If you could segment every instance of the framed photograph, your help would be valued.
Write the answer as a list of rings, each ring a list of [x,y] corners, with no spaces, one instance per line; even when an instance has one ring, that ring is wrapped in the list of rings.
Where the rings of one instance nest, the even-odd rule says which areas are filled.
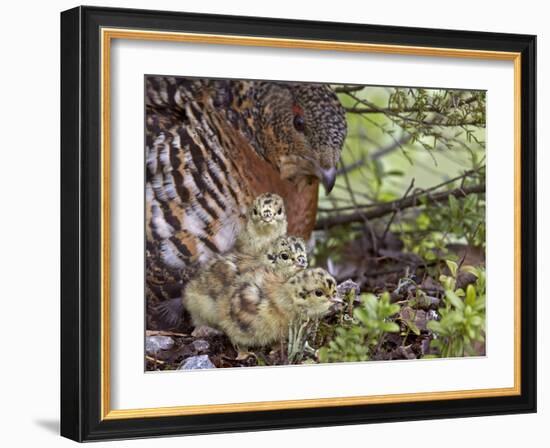
[[[78,7],[61,13],[61,119],[62,223],[61,434],[76,441],[536,412],[536,351],[535,36],[86,7]]]

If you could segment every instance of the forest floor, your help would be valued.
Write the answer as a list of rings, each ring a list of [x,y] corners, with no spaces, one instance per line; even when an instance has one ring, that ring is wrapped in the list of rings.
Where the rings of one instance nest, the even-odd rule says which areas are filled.
[[[392,243],[377,248],[377,256],[367,255],[372,249],[366,241],[352,241],[345,249],[345,261],[335,265],[325,259],[324,264],[342,286],[350,278],[357,287],[357,293],[380,294],[387,290],[392,304],[399,304],[399,311],[389,319],[399,325],[399,331],[385,334],[372,350],[369,360],[415,359],[439,354],[430,345],[434,336],[428,327],[429,320],[439,320],[438,310],[442,305],[445,289],[439,280],[440,274],[448,274],[448,269],[444,261],[440,260],[427,265],[415,254],[403,252],[401,248]],[[298,358],[289,361],[288,345],[282,342],[273,346],[254,349],[246,353],[239,353],[224,334],[207,327],[194,328],[188,315],[184,315],[179,324],[174,328],[155,328],[154,322],[146,332],[145,339],[146,353],[145,357],[146,371],[207,368],[223,368],[296,364],[314,364],[320,362],[319,348],[328,345],[334,337],[335,329],[344,323],[353,320],[354,309],[361,306],[362,295],[347,291],[341,295],[347,295],[343,303],[333,307],[328,314],[315,324],[314,331],[310,332],[305,348]],[[483,266],[485,261],[482,250],[461,245],[454,245],[450,248],[460,265]],[[464,289],[476,281],[476,277],[468,272],[458,272],[455,287]],[[485,344],[477,341],[474,355],[485,355]]]

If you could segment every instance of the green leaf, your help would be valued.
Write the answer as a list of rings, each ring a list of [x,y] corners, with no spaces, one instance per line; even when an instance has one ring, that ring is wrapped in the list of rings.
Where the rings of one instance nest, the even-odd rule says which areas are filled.
[[[394,322],[383,322],[381,323],[380,324],[380,329],[383,331],[392,333],[399,332],[400,329],[398,324]]]
[[[457,311],[452,311],[454,312],[451,312],[447,315],[445,320],[442,320],[442,324],[446,324],[449,328],[453,329],[453,331],[458,330],[458,324],[462,324],[464,322],[464,318],[461,313]]]
[[[427,328],[433,332],[436,333],[441,333],[442,329],[440,322],[432,320],[427,323]]]
[[[448,267],[453,277],[456,277],[456,275],[458,271],[458,266],[455,262],[450,260],[446,260],[447,267]]]
[[[471,284],[467,286],[465,303],[473,307],[475,305],[476,299],[476,292],[475,287]]]
[[[453,292],[455,291],[447,290],[445,291],[446,297],[453,307],[454,307],[459,310],[463,310],[464,308],[464,304],[460,298]]]
[[[400,310],[400,305],[396,304],[392,304],[388,306],[388,308],[387,317],[391,316],[399,312]]]
[[[449,198],[449,204],[451,211],[453,215],[458,215],[459,211],[459,204],[457,199],[452,195],[450,195]]]
[[[417,326],[413,321],[405,320],[407,321],[404,321],[408,328],[417,336],[421,335],[420,334],[420,330]]]
[[[416,223],[418,227],[420,230],[424,230],[428,229],[431,223],[431,220],[429,216],[425,213],[420,213],[416,219]]]
[[[482,325],[483,323],[483,319],[479,316],[473,316],[470,318],[470,322],[472,326],[478,327]]]
[[[369,317],[367,312],[365,308],[361,307],[362,308],[358,308],[354,309],[353,313],[355,318],[365,324],[369,321]]]
[[[404,172],[399,170],[391,170],[384,173],[386,174],[384,175],[389,176],[404,176]]]

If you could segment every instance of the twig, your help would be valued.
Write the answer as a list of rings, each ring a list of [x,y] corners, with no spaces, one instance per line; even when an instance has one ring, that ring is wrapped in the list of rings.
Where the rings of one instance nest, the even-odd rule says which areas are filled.
[[[395,210],[387,224],[385,229],[382,235],[381,239],[382,243],[384,241],[392,223],[393,223],[394,219],[397,214],[401,209],[399,208],[395,208]],[[412,178],[411,182],[400,202],[402,203],[404,200],[408,195],[413,188],[414,186],[415,180],[416,179]]]
[[[335,87],[333,90],[337,93],[349,93],[356,92],[361,90],[366,87],[363,85],[355,85],[351,86],[343,86]]]
[[[431,192],[440,188],[446,186],[459,180],[461,180],[479,173],[486,166],[481,166],[481,167],[471,170],[469,170],[463,173],[463,174],[447,180],[440,183],[427,189],[423,190],[423,193],[426,193]]]
[[[467,257],[471,246],[469,244],[465,246],[467,247],[466,248],[462,257],[461,258],[460,262],[458,264],[458,270],[460,270]],[[479,222],[476,227],[472,236],[474,239],[481,225],[481,222]]]
[[[384,203],[372,203],[370,204],[360,204],[356,207],[357,206],[346,206],[329,208],[323,207],[318,207],[318,211],[320,212],[329,213],[337,213],[343,211],[355,210],[357,208],[365,209],[370,208],[376,207]]]
[[[403,108],[382,108],[372,105],[361,107],[357,107],[357,106],[345,108],[345,111],[349,113],[366,114],[385,114],[398,115],[401,113],[417,113],[422,112],[439,113],[441,112],[434,108],[426,108],[422,110],[418,108],[413,108],[409,107]]]
[[[412,134],[410,134],[403,130],[401,137],[384,147],[379,149],[370,155],[371,160],[376,160],[392,152],[397,149],[403,149],[402,146],[408,143],[412,138]]]
[[[382,108],[367,100],[359,98],[351,92],[347,94],[356,101],[356,104],[360,104],[365,107],[359,107],[356,105],[346,108],[346,112],[351,113],[363,114],[378,113],[384,114],[405,121],[421,125],[447,127],[476,126],[481,127],[485,127],[486,123],[482,120],[478,120],[450,123],[444,123],[432,121],[426,121],[401,115],[404,113],[433,113],[441,115],[441,111],[431,107],[420,110],[416,108]]]
[[[149,361],[159,364],[164,365],[165,363],[165,361],[159,360],[148,355],[146,355],[145,358]]]
[[[146,336],[168,336],[185,337],[190,336],[187,334],[179,333],[168,331],[158,330],[160,331],[150,330],[146,330]]]
[[[383,204],[370,210],[318,219],[315,229],[319,230],[339,225],[348,224],[354,222],[379,218],[393,212],[397,206],[401,210],[420,205],[418,200],[419,196],[425,196],[428,203],[438,203],[446,201],[451,196],[458,198],[463,198],[470,194],[479,193],[485,193],[485,185],[476,185],[468,187],[451,190],[430,195],[427,195],[429,190],[422,191],[412,196]]]
[[[378,251],[377,244],[377,240],[376,235],[368,217],[364,217],[364,214],[357,205],[358,205],[356,201],[353,189],[352,189],[350,180],[347,172],[344,173],[344,178],[349,195],[353,205],[355,206],[357,211],[356,214],[363,217],[362,219],[365,225],[365,229],[369,232],[371,239],[373,249],[375,253]]]
[[[289,332],[287,352],[287,362],[291,364],[297,363],[302,359],[306,342],[310,334],[309,327],[310,321],[308,317],[306,320],[297,319],[292,321],[289,325]]]
[[[466,179],[475,175],[485,167],[482,166],[478,168],[473,170],[469,170],[460,175],[442,182],[436,185],[426,189],[422,190],[416,194],[421,196],[451,184],[457,181]],[[383,207],[391,203],[382,203],[378,202],[378,203],[361,204],[357,204],[349,206],[336,207],[331,209],[327,208],[317,208],[321,212],[332,213],[336,213],[345,211],[356,210],[357,208],[366,209],[372,209],[376,208]],[[462,189],[463,182],[461,182],[461,187]],[[344,187],[340,187],[343,189],[348,190]],[[400,199],[394,202],[402,201]],[[361,194],[356,192],[356,194],[362,195]]]
[[[366,161],[365,157],[360,159],[354,162],[349,165],[344,165],[336,171],[336,175],[338,176],[343,174],[348,173],[364,165]]]

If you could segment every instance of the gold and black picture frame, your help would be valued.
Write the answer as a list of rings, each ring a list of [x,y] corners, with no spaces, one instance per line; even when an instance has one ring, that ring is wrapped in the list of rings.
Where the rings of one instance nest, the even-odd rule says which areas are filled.
[[[82,441],[536,412],[536,119],[535,36],[89,7],[79,7],[61,13],[61,435]],[[391,380],[406,377],[435,378],[429,383]],[[265,245],[261,231],[273,228]]]

